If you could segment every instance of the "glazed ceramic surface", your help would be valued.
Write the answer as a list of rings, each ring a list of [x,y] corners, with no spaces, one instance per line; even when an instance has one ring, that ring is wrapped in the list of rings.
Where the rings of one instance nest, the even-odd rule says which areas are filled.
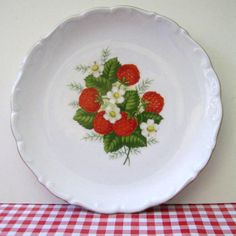
[[[116,7],[112,8],[100,8],[89,10],[67,20],[58,26],[53,32],[36,44],[25,59],[12,93],[12,109],[11,120],[12,128],[20,154],[25,162],[41,182],[54,194],[72,204],[78,204],[95,211],[106,213],[139,211],[151,206],[163,203],[171,198],[196,177],[199,172],[206,164],[215,145],[218,130],[222,116],[219,83],[206,54],[200,46],[189,37],[188,33],[171,20],[155,13],[129,7]],[[108,48],[110,59],[115,57],[119,59],[120,64],[135,64],[139,70],[141,79],[136,85],[147,79],[153,80],[148,90],[156,91],[163,96],[165,104],[160,114],[164,118],[158,126],[156,137],[157,143],[146,147],[142,147],[141,151],[130,157],[130,164],[123,165],[124,159],[118,155],[116,159],[104,150],[103,140],[91,142],[84,139],[88,134],[88,130],[76,122],[73,117],[78,107],[74,108],[69,105],[73,100],[77,101],[79,96],[78,91],[71,91],[67,85],[75,81],[85,86],[85,75],[76,69],[78,65],[89,65],[101,57],[101,51]]]

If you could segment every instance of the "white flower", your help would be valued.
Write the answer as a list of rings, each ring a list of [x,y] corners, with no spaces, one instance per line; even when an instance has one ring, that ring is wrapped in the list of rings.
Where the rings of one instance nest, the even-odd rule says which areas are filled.
[[[141,131],[142,135],[148,138],[149,137],[154,137],[156,135],[157,129],[157,124],[154,123],[154,120],[150,119],[148,119],[146,123],[144,122],[143,121],[140,125],[140,127],[142,131],[142,133]]]
[[[125,87],[121,85],[119,86],[113,86],[112,90],[110,91],[106,94],[108,98],[110,103],[115,104],[119,104],[123,102],[124,102]]]
[[[110,104],[112,105],[108,105],[105,109],[105,111],[104,118],[114,124],[117,120],[121,119],[120,108],[117,107],[117,106]]]
[[[96,61],[95,61],[87,68],[89,69],[89,73],[91,73],[94,77],[98,77],[102,73],[104,68],[103,64],[100,63]]]

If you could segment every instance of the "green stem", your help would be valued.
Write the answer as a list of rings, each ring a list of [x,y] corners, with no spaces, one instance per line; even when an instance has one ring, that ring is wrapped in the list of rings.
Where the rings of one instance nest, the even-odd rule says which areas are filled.
[[[127,161],[128,161],[128,162],[130,166],[130,160],[129,156],[130,154],[131,148],[128,148],[128,152],[125,160],[123,164],[124,165],[125,165]]]

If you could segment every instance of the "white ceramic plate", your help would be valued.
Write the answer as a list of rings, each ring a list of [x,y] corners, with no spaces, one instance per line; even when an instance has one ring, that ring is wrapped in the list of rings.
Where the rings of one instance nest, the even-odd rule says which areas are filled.
[[[24,61],[23,66],[13,90],[11,122],[13,131],[19,151],[23,159],[40,181],[54,194],[72,204],[78,204],[95,211],[107,213],[138,211],[164,202],[171,198],[196,177],[199,172],[206,164],[215,145],[216,138],[222,115],[219,83],[206,54],[200,46],[190,38],[186,31],[169,19],[155,13],[129,7],[114,7],[112,8],[100,8],[89,10],[67,20],[61,24],[45,38],[35,45]],[[68,84],[75,82],[85,86],[84,79],[90,73],[91,66],[95,60],[97,64],[101,58],[101,52],[106,53],[104,61],[117,57],[121,64],[136,64],[140,73],[140,81],[133,86],[125,89],[134,90],[145,82],[153,82],[147,90],[158,91],[164,98],[165,104],[161,114],[164,118],[158,126],[156,137],[157,143],[131,151],[129,158],[130,163],[123,164],[127,155],[128,148],[120,149],[126,152],[123,157],[119,152],[113,160],[110,153],[105,153],[103,142],[95,141],[84,141],[84,137],[90,134],[94,135],[93,130],[86,129],[72,119],[77,109],[67,105],[71,102],[78,99],[79,93],[68,88]],[[145,146],[145,140],[135,140],[135,145],[140,141],[140,145]],[[106,145],[111,145],[115,138],[110,137]],[[126,125],[122,132],[129,132],[128,128],[133,125]],[[137,72],[131,71],[132,76],[137,79]],[[89,122],[85,116],[85,125],[90,126]],[[85,75],[81,65],[85,65]],[[137,139],[143,138],[139,132]],[[137,94],[142,97],[140,89]],[[108,84],[108,88],[104,93],[111,89]]]

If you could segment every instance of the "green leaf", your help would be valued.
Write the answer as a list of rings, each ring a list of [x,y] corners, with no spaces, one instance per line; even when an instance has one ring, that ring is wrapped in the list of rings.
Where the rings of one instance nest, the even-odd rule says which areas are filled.
[[[109,152],[115,152],[122,148],[122,147],[126,146],[130,148],[134,148],[145,147],[147,146],[147,139],[141,133],[141,131],[138,127],[135,132],[128,136],[117,136],[114,132],[104,136],[103,139],[104,146],[104,150],[108,153]]]
[[[76,121],[82,126],[85,128],[90,129],[94,128],[93,127],[93,121],[96,114],[97,113],[89,113],[85,111],[82,109],[78,109],[75,114],[73,118]]]
[[[142,135],[140,130],[138,129],[130,135],[128,136],[123,136],[121,137],[122,141],[122,144],[128,146],[126,147],[134,148],[143,147],[147,146],[147,141],[146,137],[145,137]]]
[[[107,153],[110,152],[114,152],[118,150],[123,146],[121,141],[121,137],[117,136],[113,133],[111,133],[107,135],[104,135],[103,140],[104,145],[104,149]]]
[[[121,104],[119,105],[122,111],[125,111],[131,114],[132,116],[132,113],[136,112],[138,109],[139,104],[140,102],[140,98],[137,91],[135,90],[129,90],[128,92],[127,90],[124,97],[125,101]]]
[[[105,95],[110,89],[111,91],[112,86],[112,82],[101,76],[96,78],[92,75],[90,75],[85,78],[85,80],[86,86],[90,88],[90,87],[95,88],[99,91],[101,95]]]
[[[155,123],[159,124],[163,118],[161,115],[151,112],[143,112],[137,116],[137,118],[139,122],[139,124],[143,122],[147,122],[148,119],[150,119],[154,120]]]
[[[111,81],[113,83],[117,81],[118,80],[116,75],[117,73],[117,71],[121,64],[119,62],[117,58],[111,58],[113,59],[109,59],[104,65],[103,76],[107,79]]]

